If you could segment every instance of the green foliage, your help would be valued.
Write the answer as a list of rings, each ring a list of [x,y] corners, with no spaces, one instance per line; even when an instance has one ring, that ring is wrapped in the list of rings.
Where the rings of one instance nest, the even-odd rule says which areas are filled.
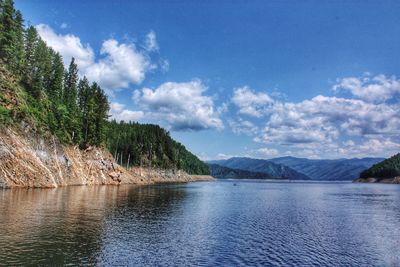
[[[191,174],[209,174],[209,169],[207,165],[190,152],[181,144],[173,140],[167,131],[157,125],[121,122],[111,121],[108,125],[108,130],[106,142],[109,149],[113,154],[119,164],[133,166],[141,166],[165,168],[172,168],[181,169]]]
[[[105,128],[109,106],[107,98],[103,90],[94,82],[90,87],[85,77],[88,88],[84,95],[78,95],[78,85],[79,81],[78,68],[73,58],[67,71],[64,68],[61,55],[48,46],[39,36],[35,28],[31,26],[25,30],[21,13],[14,9],[14,4],[12,0],[0,0],[0,61],[12,74],[8,74],[2,69],[5,76],[1,79],[9,98],[13,98],[14,103],[9,104],[14,107],[12,111],[5,107],[6,103],[1,102],[1,122],[5,122],[5,117],[15,121],[24,120],[28,122],[39,132],[50,132],[58,137],[63,143],[76,144],[82,146],[101,145],[105,138]],[[6,80],[20,80],[25,90],[19,90],[20,85],[10,83]],[[29,94],[14,95],[18,91],[25,91]]]
[[[360,178],[392,178],[398,176],[400,176],[400,152],[399,154],[392,156],[392,157],[372,166],[372,167],[364,171],[360,174]]]
[[[11,111],[8,109],[2,106],[0,106],[0,124],[7,124],[11,123],[11,120],[10,115]]]
[[[131,165],[181,169],[194,174],[209,174],[209,168],[182,145],[174,141],[165,130],[155,125],[142,125],[135,123],[126,123],[108,122],[109,103],[106,95],[100,86],[96,83],[90,84],[86,77],[79,79],[78,72],[78,67],[73,57],[67,70],[65,71],[61,55],[48,46],[40,37],[35,28],[31,26],[24,30],[22,14],[15,10],[13,0],[0,0],[0,124],[25,121],[39,133],[50,133],[56,135],[60,141],[66,144],[78,145],[83,148],[93,145],[100,146],[106,141],[108,146],[120,163]]]
[[[12,0],[0,0],[0,58],[8,65],[11,70],[18,73],[23,63],[23,32],[24,30],[23,25],[23,21],[21,13],[14,8],[14,4]]]

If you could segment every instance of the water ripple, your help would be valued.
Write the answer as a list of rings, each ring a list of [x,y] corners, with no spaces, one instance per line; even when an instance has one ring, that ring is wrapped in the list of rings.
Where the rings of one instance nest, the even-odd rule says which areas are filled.
[[[265,183],[246,181],[221,181],[221,182],[160,186],[138,187],[130,186],[72,187],[49,190],[0,190],[0,266],[32,265],[98,266],[400,266],[399,250],[400,241],[400,187],[388,185],[360,185],[344,183]]]

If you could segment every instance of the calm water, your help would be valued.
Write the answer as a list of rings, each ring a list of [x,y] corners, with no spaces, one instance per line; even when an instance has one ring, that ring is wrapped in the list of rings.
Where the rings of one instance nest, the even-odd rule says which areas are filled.
[[[72,265],[187,266],[246,266],[392,266],[400,266],[400,186],[341,183],[289,183],[242,181],[218,181],[206,183],[197,183],[162,186],[136,187],[132,186],[70,187],[48,190],[0,190],[0,265],[53,265],[68,264]]]

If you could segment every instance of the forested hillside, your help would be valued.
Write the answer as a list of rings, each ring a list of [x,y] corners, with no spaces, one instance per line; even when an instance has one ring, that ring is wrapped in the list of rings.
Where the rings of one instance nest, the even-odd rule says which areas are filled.
[[[228,168],[228,167],[221,166],[217,164],[208,164],[209,168],[210,168],[211,174],[214,178],[229,179],[269,179],[273,178],[268,174],[259,172],[253,172],[244,170]]]
[[[360,178],[392,178],[398,176],[400,176],[400,153],[394,156],[374,165],[370,168],[364,171],[360,174]]]
[[[63,143],[72,144],[77,144],[84,147],[91,145],[100,145],[104,140],[109,108],[107,97],[99,85],[95,83],[90,84],[84,76],[81,80],[78,75],[78,68],[73,59],[70,63],[68,69],[64,69],[61,55],[48,46],[40,37],[33,25],[25,29],[21,13],[14,8],[12,0],[0,0],[0,59],[5,67],[14,75],[14,79],[18,81],[17,85],[12,86],[15,91],[20,90],[14,105],[2,105],[0,115],[3,122],[27,121],[39,132],[49,131],[60,139]],[[6,103],[5,87],[3,88],[0,98]],[[6,86],[6,78],[2,83]]]
[[[243,170],[253,172],[268,174],[271,178],[282,179],[310,180],[310,178],[306,175],[284,165],[271,162],[267,160],[250,158],[242,157],[235,157],[225,160],[208,161],[209,164],[215,164],[233,169]]]
[[[323,159],[311,159],[291,157],[281,157],[270,159],[269,161],[287,166],[293,169],[310,177],[311,179],[316,180],[330,181],[335,180],[353,180],[359,177],[360,173],[364,170],[381,161],[385,158],[364,158],[360,159],[356,158],[350,159],[335,159],[331,160]]]
[[[10,126],[23,123],[33,129],[38,134],[53,134],[64,144],[76,145],[83,149],[92,146],[107,146],[118,161],[125,165],[182,169],[193,174],[209,174],[208,167],[194,155],[187,151],[184,146],[173,140],[165,130],[155,125],[143,125],[135,123],[113,122],[108,121],[109,105],[107,97],[102,88],[95,82],[89,82],[86,77],[78,77],[78,67],[73,57],[67,69],[64,68],[62,56],[51,48],[42,40],[33,26],[25,28],[22,14],[14,8],[13,0],[0,0],[0,124]]]
[[[167,131],[157,125],[147,124],[130,123],[111,121],[109,124],[106,142],[109,150],[114,156],[118,163],[125,166],[141,166],[154,167],[182,169],[191,174],[209,174],[209,170],[208,166],[191,153],[181,144],[172,139]]]

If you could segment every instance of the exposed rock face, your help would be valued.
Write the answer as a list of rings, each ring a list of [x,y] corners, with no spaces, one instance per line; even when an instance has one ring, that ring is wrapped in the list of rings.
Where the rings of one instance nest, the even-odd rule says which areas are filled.
[[[112,185],[125,184],[147,184],[161,182],[185,182],[205,179],[209,180],[213,178],[200,176],[202,177],[191,176],[183,172],[170,170],[166,171],[162,170],[155,170],[136,168],[131,171],[127,170],[115,163],[111,155],[106,149],[96,148],[89,148],[83,151],[76,147],[72,146],[65,146],[59,143],[55,137],[42,138],[28,129],[11,129],[1,126],[0,133],[0,187],[54,187],[70,185],[95,185],[108,184]]]

